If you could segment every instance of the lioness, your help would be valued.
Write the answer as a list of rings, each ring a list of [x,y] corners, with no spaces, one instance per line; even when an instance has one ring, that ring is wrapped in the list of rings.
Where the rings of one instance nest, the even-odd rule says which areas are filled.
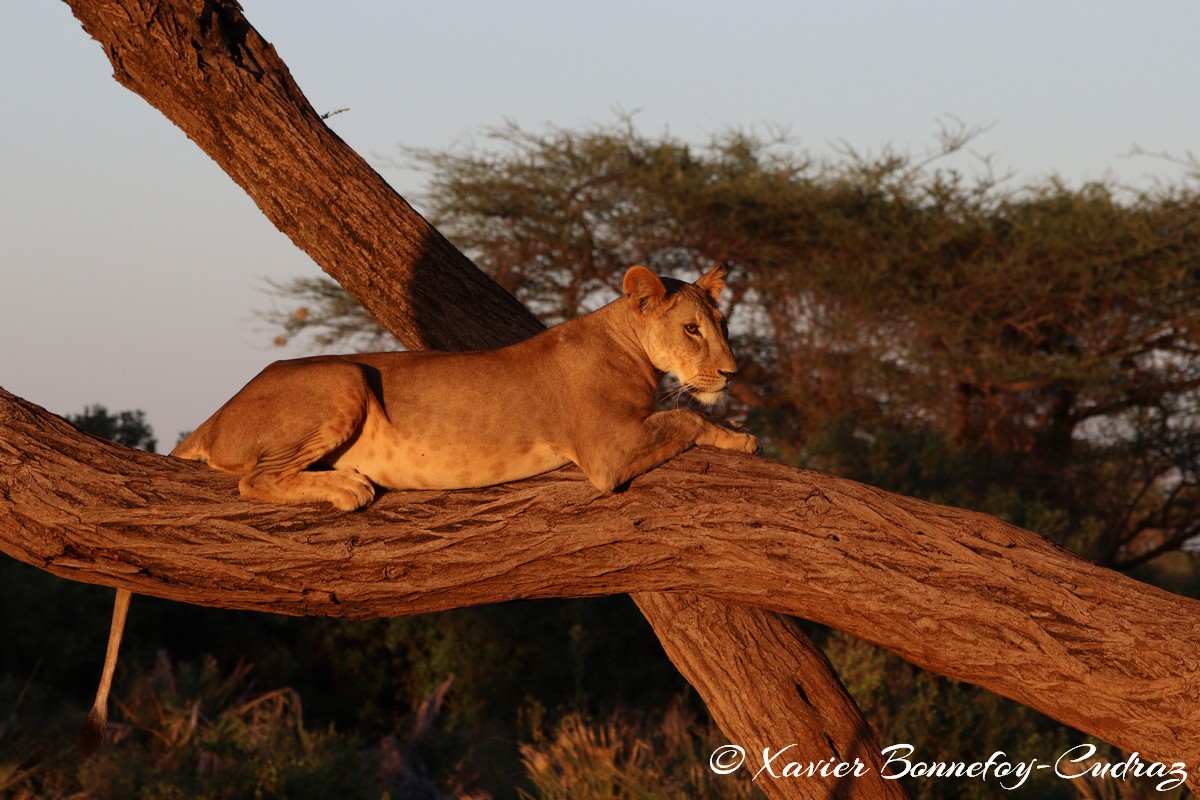
[[[661,278],[643,266],[632,266],[623,277],[624,298],[505,349],[461,353],[404,352],[318,357],[276,362],[266,368],[172,451],[173,456],[207,462],[213,468],[242,475],[238,490],[248,499],[280,503],[329,502],[341,510],[357,510],[373,500],[376,485],[393,489],[446,489],[478,487],[522,479],[574,463],[600,491],[611,491],[696,444],[754,453],[760,449],[756,437],[720,426],[689,409],[656,411],[661,377],[670,372],[701,404],[712,405],[722,398],[736,368],[717,301],[725,285],[725,269],[716,266],[693,284]],[[108,692],[130,593],[118,590],[108,654],[96,702],[80,736],[81,749],[93,749],[103,736]]]

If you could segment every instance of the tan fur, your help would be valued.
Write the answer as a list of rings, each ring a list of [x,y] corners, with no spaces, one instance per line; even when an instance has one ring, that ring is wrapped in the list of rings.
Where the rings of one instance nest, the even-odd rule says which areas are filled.
[[[736,369],[716,301],[724,287],[724,269],[716,266],[693,285],[660,277],[636,265],[624,277],[625,296],[597,311],[506,348],[465,353],[407,352],[315,357],[273,363],[173,450],[173,456],[204,461],[216,469],[243,474],[239,490],[247,498],[280,503],[327,501],[344,510],[358,509],[374,499],[374,485],[395,489],[443,489],[477,487],[521,479],[575,462],[596,487],[608,492],[697,443],[752,453],[760,449],[756,437],[715,425],[691,410],[655,411],[661,375],[672,372],[695,397],[708,404],[719,400]]]

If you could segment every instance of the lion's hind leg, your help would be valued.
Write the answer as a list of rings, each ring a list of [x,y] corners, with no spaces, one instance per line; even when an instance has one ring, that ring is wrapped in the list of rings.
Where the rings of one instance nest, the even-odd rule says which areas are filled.
[[[281,363],[265,370],[219,412],[208,453],[208,462],[211,467],[245,474],[239,484],[240,493],[248,499],[277,503],[329,502],[341,510],[355,510],[370,503],[376,491],[369,477],[353,470],[308,471],[311,466],[359,434],[371,400],[370,389],[359,365],[332,360],[315,363]]]

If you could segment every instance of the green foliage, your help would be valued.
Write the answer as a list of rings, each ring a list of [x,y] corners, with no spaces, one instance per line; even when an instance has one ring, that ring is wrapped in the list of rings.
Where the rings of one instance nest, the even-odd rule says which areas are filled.
[[[101,403],[85,407],[80,415],[69,415],[65,418],[80,429],[99,437],[120,443],[127,446],[142,449],[152,453],[156,452],[157,441],[143,411],[123,411],[112,415]]]
[[[627,597],[588,600],[521,602],[395,619],[354,622],[315,620],[305,627],[302,641],[291,645],[311,655],[307,670],[320,677],[304,694],[321,700],[310,709],[353,729],[372,734],[390,731],[449,675],[455,679],[437,736],[426,753],[433,772],[453,768],[470,751],[469,768],[489,786],[509,785],[518,756],[515,742],[538,727],[574,713],[607,715],[623,707],[660,707],[686,686],[662,653],[653,632]]]
[[[52,700],[25,687],[13,700],[10,684],[0,680],[0,712],[9,720],[0,730],[0,791],[5,797],[54,799],[80,797],[113,800],[183,798],[199,800],[229,798],[360,798],[374,800],[389,789],[399,796],[439,797],[424,778],[385,767],[380,751],[363,747],[357,740],[330,729],[314,731],[304,727],[299,696],[288,688],[252,694],[248,684],[249,667],[243,664],[224,675],[212,659],[175,666],[161,654],[153,671],[140,675],[119,701],[119,720],[112,725],[113,743],[100,754],[82,763],[70,747],[70,727],[79,717],[56,708]]]
[[[708,755],[722,737],[711,723],[700,723],[680,699],[666,705],[666,712],[614,713],[601,722],[585,722],[582,715],[570,714],[549,728],[535,721],[518,749],[523,772],[511,771],[489,782],[497,794],[478,791],[479,776],[464,762],[453,763],[434,779],[425,768],[425,737],[439,735],[427,728],[382,736],[372,745],[329,726],[315,731],[305,724],[300,695],[291,688],[254,691],[250,666],[244,662],[225,672],[211,658],[175,664],[160,652],[151,671],[140,673],[121,695],[111,743],[97,755],[82,763],[66,743],[77,713],[29,684],[0,681],[0,795],[18,800],[66,800],[83,796],[97,800],[221,800],[225,798],[314,798],[443,800],[452,796],[538,798],[671,800],[699,797],[733,800],[762,796],[747,779],[713,775],[708,769]],[[512,788],[519,783],[531,788],[533,795]]]

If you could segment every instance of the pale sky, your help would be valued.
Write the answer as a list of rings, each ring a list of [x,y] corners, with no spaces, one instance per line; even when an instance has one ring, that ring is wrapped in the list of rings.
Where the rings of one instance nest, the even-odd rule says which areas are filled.
[[[420,175],[384,166],[402,145],[444,149],[510,119],[529,129],[548,124],[570,128],[613,121],[615,108],[635,112],[640,129],[700,142],[719,129],[781,126],[818,156],[840,140],[866,152],[888,145],[918,153],[930,148],[939,121],[948,115],[991,128],[975,146],[1023,184],[1057,173],[1073,184],[1110,176],[1138,186],[1179,172],[1154,159],[1125,157],[1134,146],[1181,155],[1199,150],[1200,2],[1120,2],[1093,0],[738,2],[527,2],[242,0],[247,18],[277,49],[318,111],[350,107],[329,124],[419,208]],[[63,4],[54,0],[6,0],[0,39],[0,245],[0,386],[59,414],[77,413],[90,403],[146,411],[165,452],[272,359],[303,353],[275,348],[255,312],[271,306],[263,281],[318,273],[314,264],[271,226],[235,185],[164,117],[112,80],[110,64]]]

